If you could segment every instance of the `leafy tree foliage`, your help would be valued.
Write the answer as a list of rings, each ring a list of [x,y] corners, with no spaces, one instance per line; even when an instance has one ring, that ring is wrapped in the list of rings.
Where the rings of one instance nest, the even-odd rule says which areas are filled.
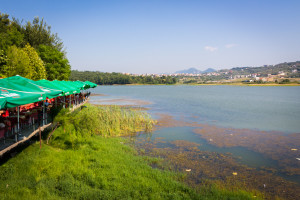
[[[40,21],[39,17],[35,17],[32,23],[31,22],[27,22],[27,23],[23,29],[23,32],[25,37],[25,41],[29,43],[30,45],[36,49],[38,49],[39,45],[41,45],[41,44],[53,47],[60,51],[63,47],[63,44],[58,37],[57,34],[52,34],[51,31],[51,26],[47,25],[47,23],[42,18]]]
[[[42,61],[33,47],[32,47],[28,44],[23,48],[19,48],[15,46],[12,46],[8,47],[7,52],[7,56],[2,56],[0,55],[1,60],[3,64],[1,68],[1,74],[6,77],[17,75],[21,75],[22,76],[30,79],[37,80],[46,78],[46,73],[43,61]]]
[[[15,45],[18,47],[19,47],[22,45],[24,37],[22,33],[19,31],[18,30],[16,23],[10,21],[8,17],[9,17],[9,15],[0,13],[0,39],[1,37],[0,44],[0,49],[5,50],[10,46]]]
[[[5,55],[3,50],[0,50],[0,77],[6,77],[5,73],[6,67],[7,69],[7,65],[8,59],[6,55]]]
[[[27,78],[32,78],[33,72],[30,64],[30,60],[26,52],[22,49],[15,46],[9,46],[7,52],[7,60],[8,58],[7,64],[4,69],[4,72],[7,77],[16,75],[20,75]]]
[[[37,17],[31,22],[26,22],[24,25],[16,19],[10,20],[9,15],[0,13],[0,75],[3,77],[9,77],[18,74],[22,76],[36,80],[47,78],[50,80],[58,79],[59,80],[68,80],[70,73],[70,67],[69,62],[65,55],[66,54],[63,50],[63,44],[56,34],[51,33],[51,28],[42,18],[41,20]]]
[[[68,80],[69,77],[71,72],[69,63],[64,54],[56,49],[50,46],[42,45],[40,45],[38,51],[41,58],[44,61],[47,72],[47,79],[50,80],[56,80],[54,79],[61,80]]]
[[[96,72],[88,71],[80,72],[82,71],[73,70],[71,73],[70,80],[74,80],[73,81],[77,80],[86,81],[86,80],[102,85],[123,84],[173,84],[177,83],[177,79],[173,77],[167,76],[158,77],[146,76],[135,76],[127,75],[119,73],[114,73],[116,72],[110,73]]]
[[[28,44],[22,49],[26,52],[26,53],[29,59],[30,63],[30,68],[33,73],[31,79],[36,80],[45,79],[46,77],[46,72],[45,67],[43,62],[36,51],[35,50],[35,49]]]

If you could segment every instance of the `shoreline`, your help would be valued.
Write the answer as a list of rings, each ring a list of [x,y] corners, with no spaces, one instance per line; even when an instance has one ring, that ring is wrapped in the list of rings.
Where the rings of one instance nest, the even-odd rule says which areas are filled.
[[[147,140],[147,142],[140,138],[135,139],[136,146],[143,156],[146,152],[146,155],[164,158],[174,166],[176,170],[183,171],[186,169],[191,169],[194,175],[201,172],[204,177],[199,179],[200,175],[193,177],[188,176],[189,181],[192,182],[206,178],[213,180],[214,174],[218,169],[212,170],[215,168],[214,163],[222,163],[222,168],[226,169],[226,172],[218,173],[221,178],[226,180],[232,176],[230,169],[235,169],[240,174],[244,174],[239,178],[239,181],[245,181],[243,177],[247,176],[247,186],[243,189],[260,189],[255,186],[255,181],[250,179],[254,178],[262,182],[272,178],[273,182],[268,182],[270,189],[275,190],[276,195],[280,195],[280,189],[294,193],[293,191],[299,191],[299,183],[295,184],[279,175],[277,174],[284,172],[285,166],[287,167],[285,174],[293,173],[293,170],[285,163],[289,163],[291,157],[289,156],[290,150],[282,154],[281,150],[286,148],[285,144],[298,140],[294,139],[285,141],[279,148],[275,148],[276,152],[269,152],[270,146],[263,146],[263,149],[257,149],[256,147],[259,143],[252,142],[248,143],[242,138],[253,136],[255,141],[264,140],[270,140],[270,144],[272,145],[274,141],[272,139],[278,134],[283,137],[284,133],[268,131],[260,131],[248,129],[240,129],[224,128],[206,124],[200,124],[196,118],[192,121],[187,121],[183,119],[177,120],[173,118],[173,116],[163,113],[155,113],[159,116],[158,122],[154,129],[154,132],[165,128],[184,127],[192,127],[194,128],[193,132],[206,141],[206,142],[219,148],[228,148],[238,146],[242,143],[241,147],[258,153],[265,156],[264,151],[267,151],[267,158],[276,161],[281,162],[282,158],[275,155],[281,155],[285,158],[282,166],[280,167],[282,171],[274,168],[266,167],[260,167],[257,169],[247,166],[238,162],[234,156],[223,153],[200,151],[198,147],[201,148],[201,144],[195,143],[185,139],[184,140],[166,141],[163,136],[159,136],[154,140]],[[218,157],[220,158],[212,161],[198,161],[206,164],[205,166],[201,165],[201,168],[196,165],[191,166],[195,159],[189,160],[193,157]],[[159,146],[156,146],[162,144],[167,145],[173,145],[172,149]],[[179,161],[178,160],[177,154],[182,154],[186,156]],[[228,137],[235,138],[232,142],[228,142]],[[272,193],[266,192],[267,194],[272,196]],[[217,134],[207,134],[212,132]],[[233,134],[224,134],[230,132]],[[177,162],[181,162],[180,166]],[[211,171],[207,169],[211,167]],[[230,188],[230,184],[226,183]],[[293,134],[292,135],[297,136],[297,134]],[[294,171],[297,175],[298,172]]]
[[[192,86],[221,86],[225,85],[232,86],[258,86],[273,87],[280,86],[278,87],[289,86],[300,86],[300,83],[281,84],[271,83],[255,84],[249,83],[251,84],[243,83],[212,83],[194,84],[184,84],[178,83],[176,84],[121,84],[103,85],[98,85],[101,86],[185,86],[183,85]]]
[[[221,196],[230,199],[236,198],[241,199],[250,199],[254,196],[262,199],[263,195],[260,192],[251,190],[247,191],[242,188],[231,189],[214,183],[208,183],[203,184],[198,188],[193,187],[184,181],[186,176],[189,172],[182,172],[174,171],[163,163],[163,159],[140,154],[132,145],[130,136],[126,138],[116,135],[109,137],[99,135],[93,130],[93,126],[84,125],[80,123],[72,123],[74,118],[79,120],[86,119],[86,112],[90,112],[92,108],[89,107],[81,110],[71,116],[67,115],[60,119],[66,123],[56,129],[49,144],[44,143],[41,149],[38,143],[33,144],[2,165],[0,167],[0,171],[3,177],[0,181],[0,191],[4,199],[18,199],[22,198],[35,199],[58,199],[62,198],[75,199],[118,199],[122,198],[127,199],[200,199],[203,197],[207,199],[216,199]],[[98,122],[102,121],[102,117],[97,114],[98,118],[92,118]],[[36,186],[43,189],[43,192],[36,192]],[[129,123],[123,120],[121,126],[127,126]],[[115,116],[114,110],[108,114]],[[114,125],[114,119],[108,117]],[[144,120],[138,117],[137,120]],[[101,112],[105,115],[106,112]]]

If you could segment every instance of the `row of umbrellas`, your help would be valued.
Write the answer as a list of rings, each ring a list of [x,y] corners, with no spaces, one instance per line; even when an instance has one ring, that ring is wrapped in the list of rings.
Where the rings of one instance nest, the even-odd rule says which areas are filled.
[[[97,84],[87,81],[83,82],[79,81],[60,81],[56,80],[52,81],[44,80],[34,81],[30,79],[25,78],[21,76],[17,75],[9,78],[0,79],[0,109],[5,109],[36,102],[61,96],[67,96],[73,94],[77,94],[81,92],[81,90],[85,90],[91,88],[97,87]]]

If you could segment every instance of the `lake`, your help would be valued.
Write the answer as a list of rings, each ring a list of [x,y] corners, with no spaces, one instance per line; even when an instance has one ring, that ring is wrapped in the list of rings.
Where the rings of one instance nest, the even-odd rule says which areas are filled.
[[[299,189],[299,185],[282,184],[284,179],[293,182],[300,183],[300,134],[300,87],[230,86],[214,86],[210,85],[192,86],[182,85],[176,86],[147,85],[143,86],[100,86],[90,91],[96,94],[102,94],[106,96],[92,96],[90,102],[96,104],[135,105],[147,108],[149,113],[156,119],[161,122],[159,128],[150,134],[141,134],[134,139],[138,147],[145,149],[153,155],[153,149],[160,149],[156,154],[172,161],[176,164],[177,169],[191,168],[199,173],[193,174],[194,178],[214,178],[218,175],[223,181],[231,177],[233,169],[248,176],[248,187],[256,187],[257,181],[268,182],[273,191],[290,190],[296,193]],[[178,157],[170,155],[178,155],[185,154],[186,160],[177,162]],[[213,171],[200,169],[200,162]],[[191,165],[197,156],[197,165]],[[180,166],[178,162],[185,163]]]
[[[300,133],[300,87],[257,87],[225,86],[179,86],[100,86],[93,90],[93,93],[99,93],[109,95],[105,97],[100,97],[100,99],[135,99],[153,102],[145,107],[151,108],[151,113],[160,112],[165,112],[177,117],[184,115],[185,117],[198,116],[202,123],[207,123],[225,127],[257,129],[268,131],[281,131],[287,133]],[[120,100],[119,104],[125,103]],[[96,99],[93,96],[92,100]]]

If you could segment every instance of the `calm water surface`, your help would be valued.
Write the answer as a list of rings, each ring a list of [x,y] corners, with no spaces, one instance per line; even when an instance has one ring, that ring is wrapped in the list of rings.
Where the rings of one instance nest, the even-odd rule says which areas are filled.
[[[170,114],[178,119],[183,116],[194,121],[194,116],[198,117],[197,121],[200,123],[206,123],[223,127],[242,128],[254,129],[268,131],[279,131],[287,133],[300,133],[300,87],[252,87],[230,86],[99,86],[93,90],[93,93],[105,94],[110,96],[95,96],[90,100],[117,99],[135,99],[152,102],[152,104],[143,106],[151,108],[152,113],[160,112]],[[129,104],[131,103],[121,101],[117,104]]]

